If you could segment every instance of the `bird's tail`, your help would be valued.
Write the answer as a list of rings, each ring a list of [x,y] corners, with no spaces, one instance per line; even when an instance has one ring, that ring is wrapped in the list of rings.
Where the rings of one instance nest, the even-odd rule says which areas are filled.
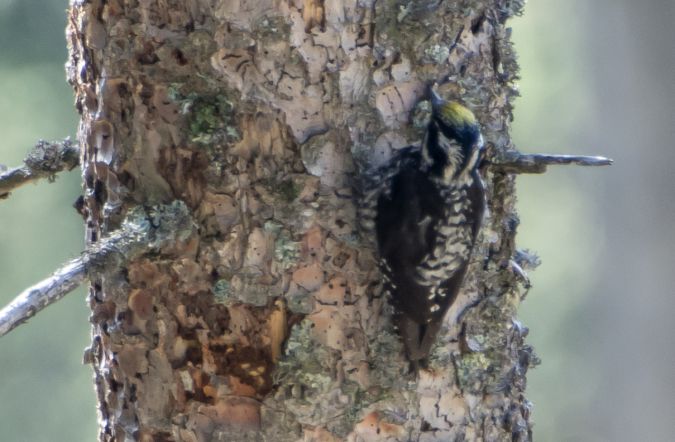
[[[400,314],[395,317],[397,326],[405,347],[407,355],[414,367],[419,367],[424,368],[427,366],[429,353],[437,335],[441,327],[441,321],[432,321],[426,324],[420,324],[405,316]]]

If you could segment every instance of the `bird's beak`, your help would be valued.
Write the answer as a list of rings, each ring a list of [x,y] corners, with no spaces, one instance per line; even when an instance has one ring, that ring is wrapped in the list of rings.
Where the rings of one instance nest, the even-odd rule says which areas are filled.
[[[430,88],[430,99],[432,106],[432,110],[435,114],[436,113],[440,112],[440,110],[445,103],[445,100],[444,100],[438,95],[433,86],[431,87]]]

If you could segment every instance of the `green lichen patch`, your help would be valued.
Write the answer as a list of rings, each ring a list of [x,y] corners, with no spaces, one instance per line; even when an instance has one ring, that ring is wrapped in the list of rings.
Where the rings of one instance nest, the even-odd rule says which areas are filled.
[[[284,201],[288,202],[292,202],[299,196],[301,189],[292,179],[287,179],[280,182],[277,191]]]
[[[406,378],[403,370],[408,369],[405,363],[396,362],[392,363],[392,355],[404,355],[404,348],[402,342],[397,332],[394,330],[393,323],[390,321],[382,321],[382,327],[381,331],[371,336],[368,347],[371,368],[372,382],[378,386],[384,393],[390,392],[393,387],[395,391],[401,389],[401,381]],[[382,312],[386,316],[390,316],[393,309],[388,302],[384,308],[390,312]],[[384,399],[383,397],[373,398],[378,401]]]
[[[457,358],[455,362],[456,375],[461,389],[475,394],[482,392],[485,385],[496,384],[495,368],[499,368],[498,367],[488,353],[470,353]]]
[[[300,194],[302,190],[302,185],[297,182],[292,178],[288,177],[286,178],[273,177],[263,180],[263,183],[270,192],[279,197],[281,203],[288,204],[294,202]]]
[[[450,48],[446,45],[433,44],[425,49],[424,52],[425,56],[435,63],[440,64],[445,62],[448,58],[450,54]]]
[[[219,303],[227,305],[232,299],[232,293],[230,281],[226,279],[220,279],[214,284],[212,289],[215,297],[215,300]]]
[[[298,287],[295,291],[284,294],[284,297],[288,304],[288,307],[292,312],[300,314],[309,314],[312,310],[312,299],[308,291],[301,287]]]
[[[337,381],[335,371],[339,364],[340,354],[316,342],[312,336],[313,323],[309,320],[304,320],[293,327],[287,342],[284,358],[278,363],[274,378],[275,384],[281,385],[274,398],[285,403],[285,409],[293,413],[297,422],[310,424],[319,422],[336,435],[345,436],[362,417],[361,411],[372,402],[366,399],[369,395],[356,384],[347,380]]]
[[[273,288],[266,284],[260,282],[260,273],[254,273],[238,272],[229,279],[225,278],[218,280],[211,288],[217,302],[227,305],[234,303],[243,303],[261,307],[267,305],[273,292]]]
[[[293,241],[291,234],[288,230],[283,228],[283,225],[270,221],[269,221],[264,224],[264,230],[271,233],[275,236],[274,253],[274,258],[280,265],[282,269],[287,270],[295,266],[300,256],[300,243],[297,241]]]
[[[256,23],[255,30],[259,37],[265,42],[273,42],[282,41],[286,39],[290,32],[290,24],[281,17],[272,17],[266,16]],[[266,43],[263,47],[268,46]]]
[[[233,120],[233,104],[223,97],[197,97],[192,103],[185,108],[189,113],[190,117],[189,122],[189,128],[192,140],[198,143],[211,144],[215,142],[239,138],[239,134],[236,128],[232,126]]]
[[[219,94],[203,95],[193,92],[182,94],[180,90],[181,85],[175,84],[169,87],[168,92],[169,98],[180,104],[180,111],[187,119],[190,140],[199,144],[217,144],[238,141],[241,137],[236,123],[234,102],[228,98],[226,94]]]
[[[477,394],[501,391],[505,385],[521,385],[524,390],[524,377],[529,367],[535,365],[538,360],[531,347],[524,345],[524,339],[529,331],[514,319],[519,299],[517,291],[510,291],[499,296],[493,296],[484,300],[467,315],[466,328],[460,338],[462,351],[453,353],[453,360],[459,385],[466,392]]]
[[[287,342],[284,357],[278,364],[274,376],[275,384],[285,384],[289,389],[289,401],[293,401],[299,406],[311,404],[321,396],[327,394],[331,389],[332,378],[326,373],[331,373],[331,367],[324,366],[331,357],[328,349],[315,342],[311,336],[312,322],[308,320],[305,320],[293,327]],[[304,412],[320,413],[321,410],[312,411],[308,409]],[[301,406],[298,410],[305,408]]]

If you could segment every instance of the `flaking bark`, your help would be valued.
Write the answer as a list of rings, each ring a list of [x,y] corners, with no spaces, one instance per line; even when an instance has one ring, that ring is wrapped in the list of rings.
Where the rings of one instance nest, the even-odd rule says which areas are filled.
[[[438,81],[442,95],[461,99],[477,114],[492,157],[512,150],[508,129],[517,68],[504,21],[520,11],[520,1],[415,2],[335,1],[191,1],[73,0],[69,15],[69,77],[82,118],[79,133],[88,242],[94,243],[118,226],[130,208],[183,200],[199,224],[199,234],[187,235],[154,255],[137,259],[121,270],[100,269],[90,286],[92,345],[86,354],[94,369],[100,419],[99,440],[209,441],[214,440],[371,440],[528,440],[530,403],[524,398],[525,374],[534,356],[523,340],[527,330],[514,317],[523,292],[512,263],[516,225],[514,178],[503,171],[484,169],[489,208],[464,288],[447,319],[447,328],[432,356],[429,370],[410,375],[400,342],[390,324],[391,309],[380,293],[374,251],[357,229],[353,186],[362,168],[384,161],[394,150],[419,140],[425,113],[422,101],[427,84]]]

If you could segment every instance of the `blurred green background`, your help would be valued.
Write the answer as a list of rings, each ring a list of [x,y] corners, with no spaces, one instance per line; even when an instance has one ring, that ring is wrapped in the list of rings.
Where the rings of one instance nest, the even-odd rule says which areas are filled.
[[[626,0],[567,1],[533,0],[527,5],[524,16],[511,22],[522,69],[521,98],[516,101],[514,140],[521,151],[608,155],[616,160],[614,167],[601,169],[553,168],[546,175],[518,177],[520,215],[519,245],[537,252],[544,262],[531,276],[534,286],[521,310],[521,320],[531,328],[530,339],[544,363],[529,374],[528,396],[534,403],[535,440],[544,441],[669,441],[675,439],[675,271],[674,267],[675,233],[675,149],[675,8],[673,0],[630,1]],[[89,336],[84,290],[80,290],[0,341],[0,441],[95,441],[96,420],[90,368],[80,364]],[[69,86],[65,83],[63,65],[66,55],[64,33],[66,0],[0,0],[0,120],[1,124],[0,163],[17,166],[37,138],[56,139],[75,134],[77,122]],[[2,305],[83,249],[83,226],[71,205],[80,192],[79,171],[60,175],[56,183],[27,186],[0,203],[0,301]]]
[[[92,441],[96,439],[96,414],[91,369],[81,364],[83,351],[89,341],[88,310],[85,301],[85,291],[80,289],[44,312],[25,326],[0,339],[0,442]],[[66,54],[64,30],[67,1],[22,0],[18,1],[0,0],[0,133],[0,165],[17,166],[38,138],[57,139],[75,135],[78,119],[73,106],[73,93],[65,81],[64,65]],[[61,263],[76,256],[82,250],[84,237],[82,219],[71,206],[80,193],[80,172],[60,174],[54,185],[44,182],[19,189],[6,200],[0,201],[0,302],[3,306],[22,290],[50,274]]]

